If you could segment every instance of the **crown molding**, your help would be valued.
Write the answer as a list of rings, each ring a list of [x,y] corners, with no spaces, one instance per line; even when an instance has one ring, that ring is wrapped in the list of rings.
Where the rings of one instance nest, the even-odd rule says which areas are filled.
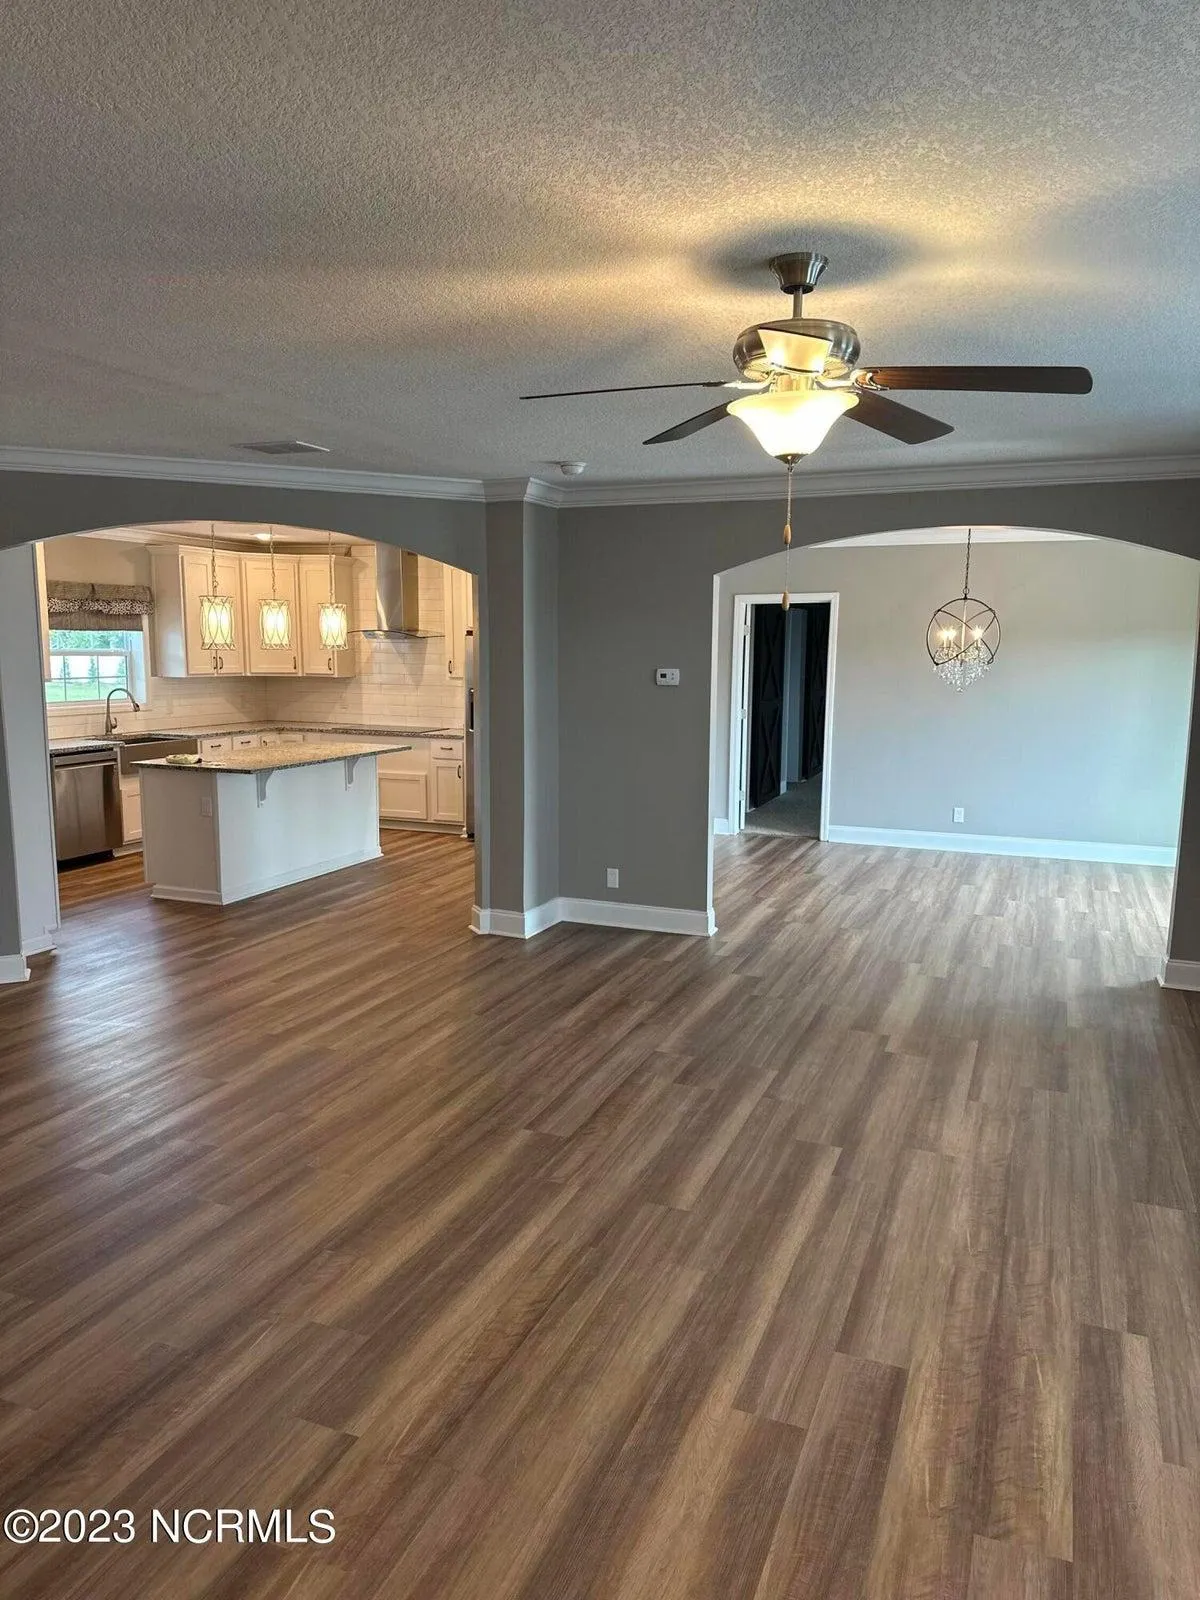
[[[474,502],[524,501],[559,508],[781,500],[784,496],[784,474],[594,483],[578,480],[557,484],[537,478],[477,479],[427,476],[274,463],[226,462],[0,446],[0,470],[255,486]],[[957,464],[797,473],[793,488],[798,497],[855,495],[1164,480],[1200,478],[1200,454]]]
[[[999,488],[1200,478],[1200,455],[1186,456],[1070,459],[851,470],[834,472],[797,472],[792,483],[795,497],[810,497],[922,492],[943,489]],[[767,476],[714,478],[570,485],[563,502],[570,508],[654,504],[783,500],[786,481],[782,471]]]
[[[340,468],[249,462],[223,462],[0,446],[0,470],[300,489],[477,502],[485,499],[481,480],[349,470]]]
[[[565,485],[556,485],[537,478],[507,478],[503,479],[487,479],[483,481],[483,498],[486,503],[519,502],[533,503],[558,508],[566,503]]]

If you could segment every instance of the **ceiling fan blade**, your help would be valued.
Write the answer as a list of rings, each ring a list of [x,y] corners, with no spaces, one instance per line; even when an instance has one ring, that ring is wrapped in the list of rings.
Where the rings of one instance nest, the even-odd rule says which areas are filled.
[[[702,387],[707,388],[727,387],[729,380],[698,380],[693,382],[685,382],[621,386],[573,391],[562,391],[522,395],[518,397],[525,400],[534,399],[570,397],[598,394]]]
[[[650,445],[676,441],[684,438],[723,419],[728,413],[728,402],[691,418],[644,441],[644,445]]]
[[[998,366],[896,366],[863,368],[869,386],[885,389],[1069,394],[1088,394],[1093,386],[1092,374],[1086,368],[1065,366]]]
[[[931,441],[954,431],[952,426],[893,400],[882,394],[859,389],[857,403],[846,414],[849,419],[857,421],[904,443],[917,444]]]

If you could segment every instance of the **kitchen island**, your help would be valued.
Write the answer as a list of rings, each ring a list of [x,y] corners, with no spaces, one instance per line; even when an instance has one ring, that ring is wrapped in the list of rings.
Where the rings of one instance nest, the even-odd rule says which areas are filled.
[[[380,857],[377,755],[411,749],[407,743],[374,741],[371,745],[332,739],[323,743],[245,750],[209,757],[193,764],[180,764],[170,758],[137,762],[141,791],[144,874],[154,897],[222,906]]]

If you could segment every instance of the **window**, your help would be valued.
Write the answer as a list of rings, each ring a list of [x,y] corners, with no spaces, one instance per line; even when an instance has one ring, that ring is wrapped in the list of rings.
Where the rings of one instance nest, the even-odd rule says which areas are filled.
[[[142,667],[143,633],[139,630],[71,630],[51,629],[49,635],[51,672],[46,684],[46,700],[50,704],[102,702],[111,690],[124,687],[137,697]]]

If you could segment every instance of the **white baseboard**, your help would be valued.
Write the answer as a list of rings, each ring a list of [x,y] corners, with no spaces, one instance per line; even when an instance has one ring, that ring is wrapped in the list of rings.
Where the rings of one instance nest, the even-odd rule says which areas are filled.
[[[730,820],[726,817],[713,818],[712,827],[713,834],[717,836],[728,836],[732,832]]]
[[[551,925],[551,922],[537,922],[539,915],[546,907],[540,907],[529,913],[501,909],[483,908],[476,905],[472,907],[471,930],[479,935],[494,935],[525,939]]]
[[[716,933],[715,914],[710,906],[707,912],[679,908],[564,897],[559,901],[561,921],[632,930],[687,935],[710,936]]]
[[[472,907],[471,927],[473,932],[527,939],[561,922],[565,922],[638,931],[688,935],[710,936],[716,932],[715,916],[711,908],[707,913],[676,908],[564,897],[548,901],[526,912]]]
[[[56,945],[55,932],[47,931],[42,934],[23,942],[21,954],[25,957],[49,952],[55,949]]]
[[[1169,868],[1174,866],[1176,853],[1173,848],[1099,842],[952,833],[942,833],[831,825],[827,833],[830,842],[901,848],[1048,859],[1056,859]]]
[[[1200,962],[1167,958],[1159,981],[1163,987],[1200,993]]]
[[[30,976],[30,971],[27,965],[23,954],[12,954],[10,955],[0,955],[0,984],[12,984],[27,981]]]

